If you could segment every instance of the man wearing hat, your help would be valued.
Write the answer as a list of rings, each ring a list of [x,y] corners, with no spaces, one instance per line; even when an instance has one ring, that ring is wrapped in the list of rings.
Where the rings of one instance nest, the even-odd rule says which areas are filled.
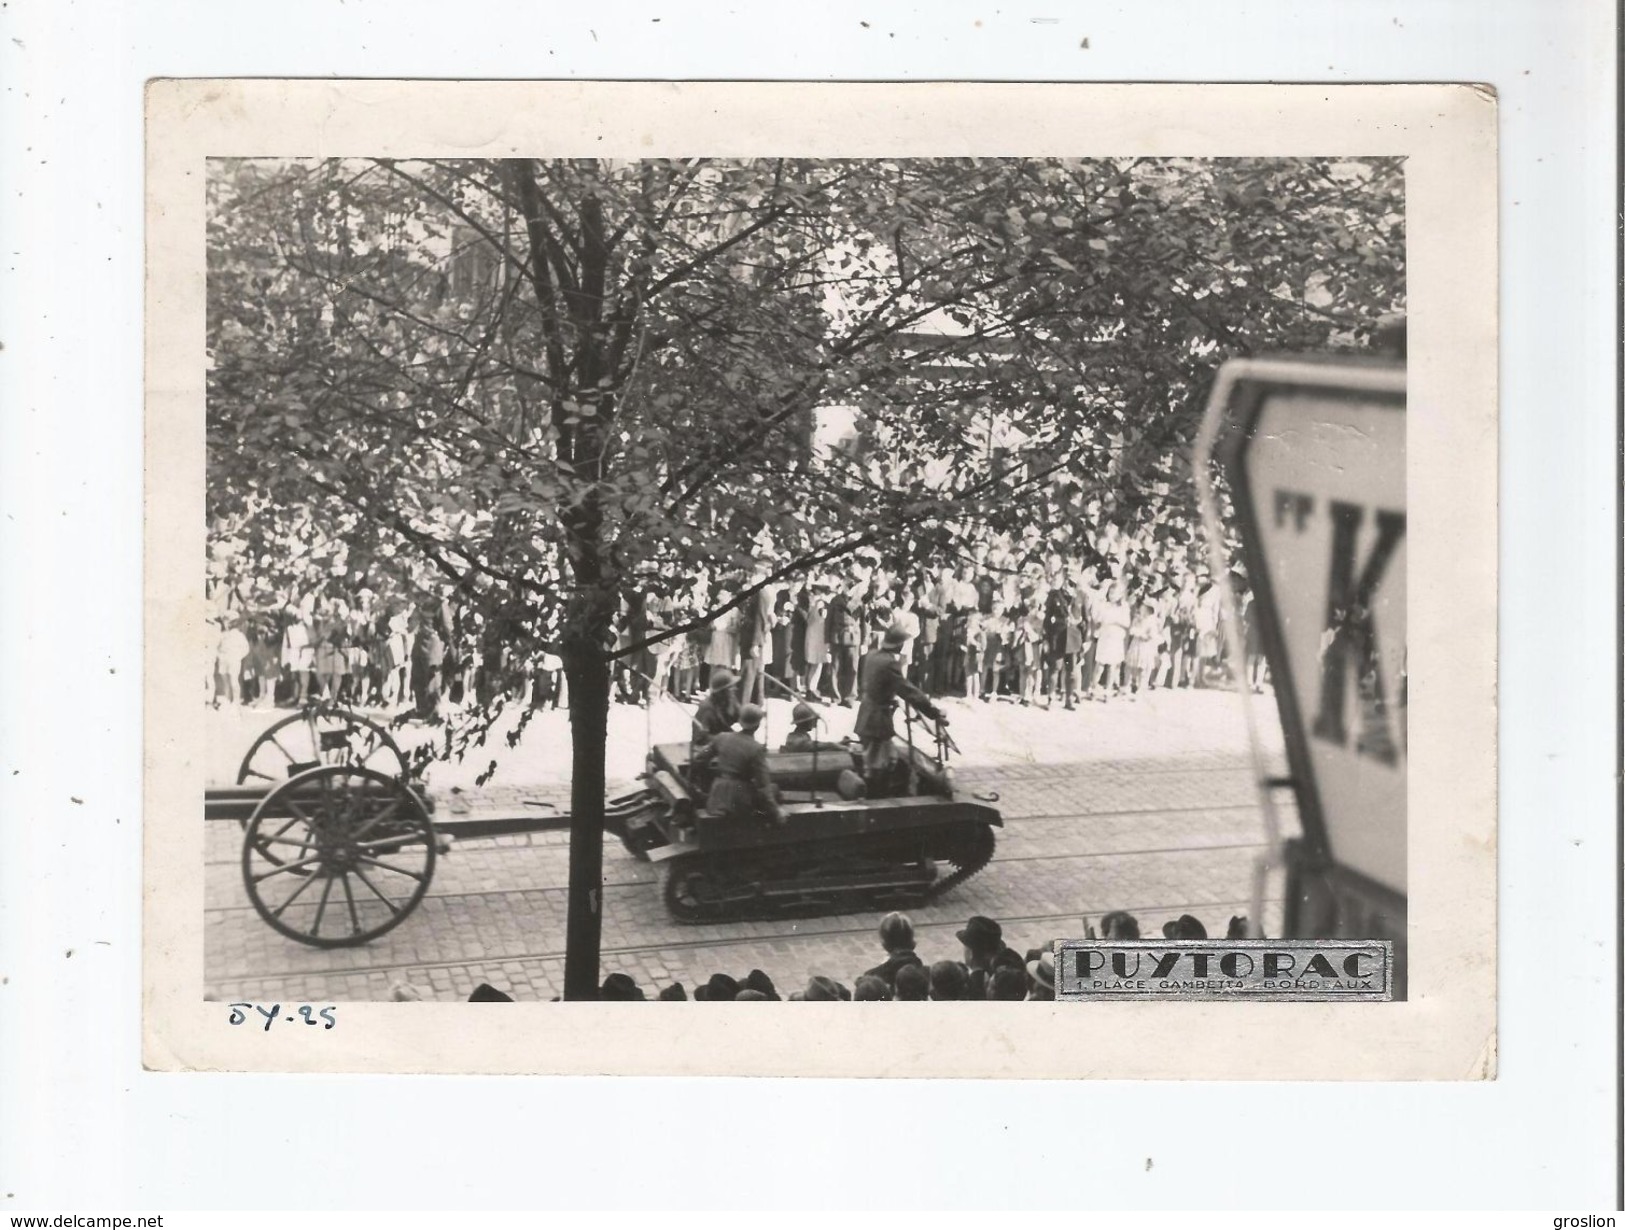
[[[988,980],[993,969],[1002,965],[1024,968],[1025,962],[1020,955],[1003,943],[1002,928],[998,922],[985,916],[971,916],[965,927],[956,933],[964,949],[964,964],[968,967],[970,978],[970,999],[986,999]]]
[[[779,1001],[780,997],[771,978],[758,968],[753,968],[740,983],[741,995],[748,991],[757,995],[766,1000]]]
[[[622,972],[616,972],[608,975],[602,983],[599,997],[601,1001],[626,1002],[644,1001],[647,997],[645,993],[630,976]]]
[[[801,997],[803,1002],[837,1002],[850,1001],[852,997],[851,991],[843,985],[826,975],[815,975],[810,978],[806,988]]]
[[[765,714],[759,706],[747,703],[738,712],[740,731],[724,730],[714,735],[707,746],[697,754],[698,759],[708,763],[714,774],[707,799],[707,809],[714,814],[732,819],[747,820],[762,817],[775,826],[784,824],[784,818],[775,798],[767,763],[767,750],[754,736]]]
[[[1139,924],[1136,917],[1125,911],[1113,911],[1104,915],[1100,921],[1100,937],[1109,940],[1137,940],[1141,938]],[[1094,938],[1092,930],[1089,938]]]
[[[1192,915],[1186,914],[1177,919],[1163,924],[1162,933],[1165,938],[1177,941],[1204,940],[1208,938],[1204,925]]]
[[[1054,971],[1054,960],[1052,952],[1041,952],[1035,959],[1027,962],[1026,969],[1030,988],[1028,999],[1036,1001],[1051,1001],[1055,999]]]
[[[926,716],[945,726],[948,719],[920,689],[909,683],[903,673],[897,653],[908,639],[907,630],[894,625],[883,636],[881,647],[864,656],[859,668],[861,700],[854,729],[863,747],[864,775],[871,787],[871,794],[891,774],[897,759],[893,739],[896,734],[892,716],[899,700],[911,704]]]
[[[718,973],[712,975],[705,984],[696,986],[693,999],[700,1002],[731,1002],[735,1000],[741,988],[737,980],[728,974]]]

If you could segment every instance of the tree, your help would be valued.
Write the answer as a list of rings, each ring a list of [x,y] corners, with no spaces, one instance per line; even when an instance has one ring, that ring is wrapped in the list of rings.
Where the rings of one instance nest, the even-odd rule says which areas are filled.
[[[1260,345],[1312,348],[1359,335],[1402,301],[1402,188],[1397,163],[1308,160],[1261,162],[1003,160],[1001,161],[232,161],[209,177],[210,517],[218,522],[291,507],[332,526],[368,560],[394,559],[401,583],[426,587],[425,567],[522,641],[556,643],[569,681],[573,749],[566,997],[591,998],[597,988],[606,728],[612,659],[707,622],[769,584],[870,550],[923,562],[950,556],[966,526],[1012,526],[1031,519],[1035,493],[1071,483],[1070,518],[1089,493],[1145,507],[1191,436],[1208,368]],[[690,618],[616,648],[616,614],[629,595],[670,594],[701,573],[723,581]],[[853,409],[866,447],[823,453],[808,444],[813,416],[837,403]],[[994,463],[989,434],[995,422],[1033,443],[1026,455]],[[491,711],[446,741],[457,754],[483,743]]]

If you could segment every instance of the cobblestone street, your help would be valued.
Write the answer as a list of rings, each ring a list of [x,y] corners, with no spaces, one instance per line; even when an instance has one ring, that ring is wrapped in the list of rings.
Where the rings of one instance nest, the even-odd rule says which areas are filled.
[[[1253,866],[1264,840],[1241,704],[1231,691],[1164,692],[1068,712],[949,701],[953,735],[966,752],[956,764],[959,785],[967,791],[998,791],[1004,824],[992,864],[939,900],[911,909],[922,957],[958,956],[955,931],[971,913],[997,917],[1018,949],[1077,934],[1108,909],[1129,909],[1151,933],[1166,920],[1190,912],[1220,935],[1232,914],[1248,913]],[[206,834],[206,995],[217,1000],[338,1002],[387,998],[393,983],[408,982],[444,999],[461,999],[483,981],[523,999],[550,999],[562,982],[567,838],[557,827],[520,836],[461,841],[439,862],[425,901],[400,927],[364,947],[322,950],[288,941],[264,925],[249,903],[240,877],[240,829],[219,821]],[[820,972],[844,981],[883,958],[874,935],[876,912],[710,925],[678,925],[665,912],[656,867],[633,859],[611,838],[605,847],[603,972],[626,971],[650,992],[676,979],[691,988],[714,973],[764,969],[785,994]],[[562,805],[567,800],[568,724],[562,712],[540,716],[489,787],[475,788],[468,765],[437,766],[430,778],[439,814],[523,812],[537,799]],[[681,738],[687,711],[668,701],[652,711],[617,706],[610,731],[610,789],[628,787],[640,767],[645,738]],[[227,781],[253,735],[276,715],[269,712],[211,712],[211,781]],[[1254,704],[1274,761],[1280,744],[1270,699]],[[851,710],[830,710],[832,734],[845,733]],[[1267,931],[1279,924],[1279,902],[1268,901],[1263,921]]]

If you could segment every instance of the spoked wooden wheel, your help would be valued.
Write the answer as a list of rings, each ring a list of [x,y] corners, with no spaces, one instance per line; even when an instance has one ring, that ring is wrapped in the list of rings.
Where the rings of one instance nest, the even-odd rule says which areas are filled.
[[[240,764],[237,782],[244,785],[263,784],[271,786],[318,766],[352,766],[377,770],[405,781],[408,774],[407,757],[385,727],[354,712],[321,702],[281,719],[259,735]],[[283,862],[277,847],[266,847],[259,852],[271,863]]]
[[[406,756],[385,727],[358,713],[320,702],[282,718],[258,736],[243,759],[237,778],[238,784],[274,784],[317,765],[354,765],[404,777],[408,768]]]
[[[340,765],[312,768],[281,783],[266,795],[247,822],[242,857],[244,883],[253,906],[265,922],[285,937],[319,948],[363,945],[399,925],[421,901],[431,881],[436,857],[436,840],[432,823],[417,794],[401,778],[362,766]]]

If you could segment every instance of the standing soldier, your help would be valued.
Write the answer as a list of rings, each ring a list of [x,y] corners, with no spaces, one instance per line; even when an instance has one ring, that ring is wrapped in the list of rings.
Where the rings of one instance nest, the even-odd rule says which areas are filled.
[[[943,725],[947,725],[947,718],[926,695],[907,681],[900,667],[897,653],[909,637],[904,629],[893,626],[883,635],[881,647],[866,655],[859,666],[860,704],[854,728],[863,748],[864,775],[872,793],[884,783],[896,764],[893,715],[899,700],[911,704],[926,716]]]

